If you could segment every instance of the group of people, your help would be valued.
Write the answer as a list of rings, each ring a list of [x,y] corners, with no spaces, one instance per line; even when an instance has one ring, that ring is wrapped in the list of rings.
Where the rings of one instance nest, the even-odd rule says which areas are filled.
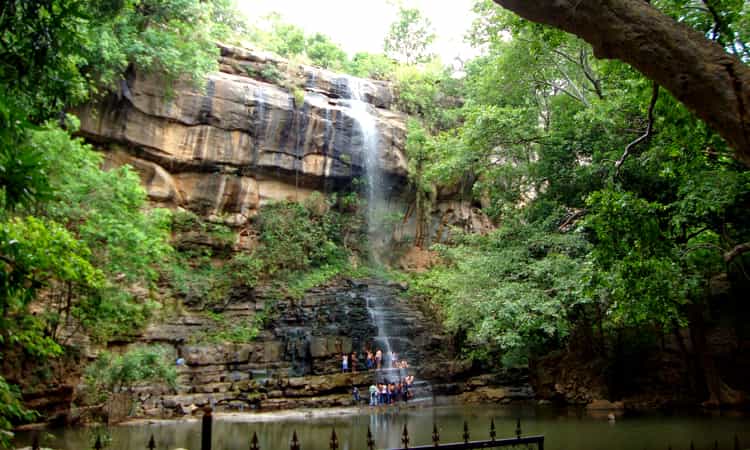
[[[390,351],[384,362],[382,349],[378,349],[374,352],[370,351],[366,351],[365,365],[367,370],[380,370],[384,368],[390,368],[407,369],[409,366],[408,361],[399,359],[396,352]],[[343,352],[341,361],[342,372],[357,372],[358,359],[357,352],[353,352],[349,354]]]
[[[399,401],[406,402],[414,396],[411,390],[414,382],[414,375],[407,375],[407,370],[398,370],[397,382],[385,375],[385,379],[380,382],[374,383],[369,386],[369,406],[373,407],[393,404]],[[408,369],[410,364],[404,359],[399,359],[397,352],[390,351],[386,354],[380,349],[376,349],[374,352],[368,349],[365,353],[365,365],[367,370],[396,369]],[[342,372],[357,373],[358,359],[357,352],[342,353],[341,360]],[[367,398],[362,398],[357,387],[352,386],[352,395],[356,404],[367,402]]]
[[[406,402],[414,396],[411,390],[414,381],[414,377],[410,375],[403,378],[399,379],[398,383],[383,383],[371,384],[369,387],[369,407],[392,405],[399,401]],[[356,404],[359,404],[362,400],[357,387],[353,385],[352,392],[353,398]]]

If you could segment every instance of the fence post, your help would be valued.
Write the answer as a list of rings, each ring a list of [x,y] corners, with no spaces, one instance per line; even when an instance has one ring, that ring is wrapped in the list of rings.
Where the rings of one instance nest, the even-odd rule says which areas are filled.
[[[94,450],[100,450],[103,448],[100,435],[97,435],[97,437],[94,444]]]
[[[152,434],[147,445],[148,450],[155,450],[156,446],[155,441],[153,434]]]
[[[463,435],[464,443],[468,443],[470,438],[467,421],[465,421],[464,424],[464,430]]]
[[[521,417],[517,418],[517,424],[515,432],[518,439],[520,439],[522,434],[520,418]]]
[[[369,425],[368,424],[367,437],[367,442],[366,440],[368,450],[374,450],[374,439],[373,441],[371,430]]]
[[[251,442],[250,450],[259,450],[259,445],[258,447],[259,442],[258,439],[257,434],[258,433],[254,432],[252,437]]]
[[[213,418],[212,413],[212,409],[209,405],[204,408],[204,414],[202,418],[201,445],[201,450],[211,450],[212,438],[212,424]]]
[[[296,430],[293,431],[292,441],[291,443],[290,450],[300,450],[300,447],[297,434],[296,435]]]
[[[335,428],[333,428],[332,431],[330,442],[330,450],[338,450],[339,446],[337,436],[335,432]]]
[[[408,433],[407,425],[405,424],[404,423],[404,427],[401,440],[404,449],[408,449],[408,446],[410,441]]]
[[[440,438],[436,423],[433,423],[433,427],[432,440],[434,447],[438,447]]]
[[[32,450],[40,450],[39,438],[37,434],[35,433],[33,438],[32,445]]]
[[[490,432],[490,439],[491,441],[495,441],[496,437],[496,432],[495,427],[494,418],[491,419]]]

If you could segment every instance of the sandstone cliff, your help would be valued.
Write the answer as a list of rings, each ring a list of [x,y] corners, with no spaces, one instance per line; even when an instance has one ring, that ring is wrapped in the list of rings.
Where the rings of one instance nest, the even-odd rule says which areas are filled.
[[[369,103],[369,111],[375,118],[379,140],[379,166],[395,187],[403,186],[407,173],[404,151],[406,130],[404,114],[385,109],[393,102],[390,88],[386,83],[354,78],[307,66],[289,67],[289,63],[262,54],[223,46],[221,72],[209,74],[205,90],[183,83],[168,87],[157,77],[133,73],[122,93],[80,110],[81,133],[107,151],[109,164],[129,163],[140,172],[151,200],[170,206],[181,206],[205,215],[223,216],[231,223],[240,225],[255,213],[260,204],[269,200],[302,199],[315,190],[324,191],[345,187],[364,172],[363,138],[358,123],[352,115],[349,100],[355,95]],[[267,65],[274,68],[277,85],[249,77]],[[304,89],[304,101],[294,97],[298,86]]]

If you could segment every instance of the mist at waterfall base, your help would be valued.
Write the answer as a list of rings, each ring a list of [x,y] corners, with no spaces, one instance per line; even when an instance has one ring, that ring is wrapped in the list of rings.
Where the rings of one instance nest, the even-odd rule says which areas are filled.
[[[657,414],[621,417],[614,423],[608,421],[605,413],[599,416],[590,416],[580,409],[557,409],[529,406],[473,405],[465,406],[453,405],[418,408],[364,408],[338,411],[338,415],[308,416],[301,412],[270,414],[218,415],[215,421],[213,435],[213,448],[219,450],[247,449],[254,431],[258,436],[262,450],[283,450],[288,448],[292,433],[296,430],[303,450],[328,450],[331,429],[335,427],[341,450],[359,450],[364,448],[368,426],[372,431],[376,449],[400,448],[401,431],[406,423],[410,434],[410,446],[431,444],[433,423],[437,423],[442,443],[462,441],[463,421],[468,422],[472,440],[488,439],[490,419],[495,420],[498,438],[514,436],[516,418],[520,416],[524,435],[544,434],[545,448],[553,450],[664,450],[668,447],[687,450],[693,440],[696,449],[711,449],[717,440],[721,449],[732,449],[735,434],[743,445],[750,443],[750,417],[721,415]],[[111,450],[128,450],[144,448],[152,433],[160,449],[196,449],[200,447],[200,420],[194,419],[189,421],[146,422],[110,428]],[[42,445],[62,450],[79,450],[91,447],[91,431],[85,428],[68,428],[51,431],[52,438],[44,441]],[[30,443],[33,435],[29,432],[21,432],[17,444],[21,447]]]

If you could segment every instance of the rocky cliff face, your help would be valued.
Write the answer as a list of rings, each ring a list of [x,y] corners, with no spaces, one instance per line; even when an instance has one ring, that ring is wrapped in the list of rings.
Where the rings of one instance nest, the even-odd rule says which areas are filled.
[[[399,336],[394,338],[393,349],[410,362],[411,366],[408,372],[416,376],[425,389],[425,380],[445,380],[451,376],[453,351],[450,341],[419,309],[400,298],[401,287],[372,280],[356,281],[341,279],[324,286],[310,290],[299,300],[269,298],[261,289],[256,295],[228,304],[224,312],[229,327],[252,322],[258,314],[267,315],[267,323],[262,333],[252,342],[211,342],[210,335],[218,327],[213,318],[203,313],[187,311],[152,324],[138,338],[138,342],[167,345],[174,349],[174,358],[182,357],[185,362],[178,367],[178,386],[176,391],[146,385],[139,389],[139,407],[142,414],[160,416],[185,413],[195,407],[212,404],[222,410],[258,408],[269,409],[351,405],[351,387],[357,385],[364,394],[370,383],[385,379],[396,379],[407,375],[396,370],[366,371],[365,349],[383,348],[376,337],[379,333],[368,312],[367,296],[376,295],[386,301],[393,314],[389,320],[397,327]],[[357,352],[357,373],[341,373],[341,354]]]
[[[351,98],[366,102],[367,111],[374,119],[378,145],[376,164],[384,179],[385,199],[390,209],[406,216],[392,235],[407,242],[416,228],[410,194],[407,188],[406,116],[390,109],[395,99],[388,83],[359,79],[311,67],[293,65],[271,55],[223,46],[220,72],[209,75],[205,90],[182,82],[168,87],[156,76],[132,73],[119,93],[78,111],[82,134],[104,152],[107,167],[129,164],[139,172],[151,201],[160,206],[185,208],[211,220],[242,228],[266,201],[303,200],[315,192],[353,190],[352,181],[365,173],[367,143]],[[393,348],[412,365],[411,374],[443,384],[437,391],[454,394],[487,387],[490,382],[456,383],[453,375],[467,374],[470,368],[455,363],[450,341],[420,310],[399,297],[397,286],[341,280],[307,292],[301,300],[281,299],[260,289],[231,296],[223,307],[221,325],[199,306],[186,304],[187,310],[167,316],[149,326],[134,342],[167,344],[174,349],[174,359],[183,358],[177,391],[144,385],[139,392],[140,412],[150,416],[189,412],[190,407],[213,403],[227,408],[349,405],[352,384],[364,388],[376,379],[376,374],[339,375],[341,352],[359,352],[359,367],[364,368],[364,349],[377,347],[378,330],[369,314],[366,297],[374,294],[385,301],[387,320],[394,334]],[[492,226],[483,214],[455,195],[437,199],[429,227],[436,241],[447,237],[450,226],[457,225],[469,231],[482,232]],[[262,332],[254,341],[235,343],[216,338],[220,329],[252,326],[260,315],[266,316]],[[416,254],[414,265],[421,268],[427,255]],[[244,247],[240,238],[234,251]],[[495,392],[495,401],[506,397]],[[514,390],[507,397],[520,395]]]
[[[370,113],[375,117],[380,146],[378,164],[394,186],[402,185],[407,175],[405,152],[405,115],[387,109],[393,100],[388,84],[349,77],[306,66],[289,67],[289,63],[260,54],[230,47],[222,47],[222,71],[209,75],[205,90],[183,83],[167,87],[159,78],[138,73],[131,76],[120,96],[113,96],[77,112],[81,118],[81,133],[107,151],[109,163],[115,165],[129,163],[139,170],[151,199],[164,205],[185,207],[205,215],[222,215],[235,224],[243,224],[265,200],[303,199],[312,192],[341,188],[364,172],[363,136],[348,102],[355,95],[370,104]],[[264,67],[272,67],[278,85],[248,76],[262,72]]]

